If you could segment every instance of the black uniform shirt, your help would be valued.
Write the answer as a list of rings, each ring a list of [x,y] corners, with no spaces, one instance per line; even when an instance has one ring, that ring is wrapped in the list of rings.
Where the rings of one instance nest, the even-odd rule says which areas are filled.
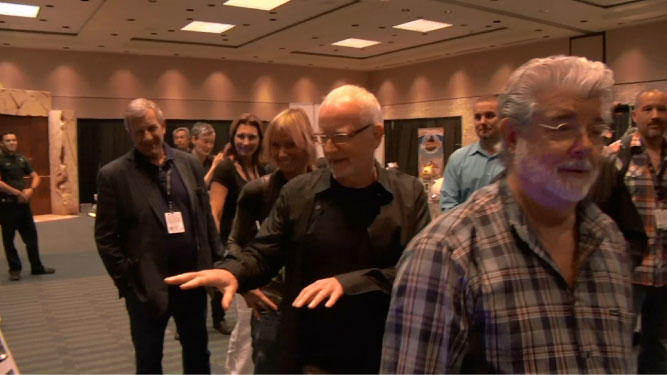
[[[16,189],[21,190],[25,189],[27,186],[24,177],[31,174],[33,170],[27,159],[21,155],[16,153],[10,154],[4,153],[0,155],[0,179],[7,184]],[[15,201],[15,196],[0,191],[0,199]]]

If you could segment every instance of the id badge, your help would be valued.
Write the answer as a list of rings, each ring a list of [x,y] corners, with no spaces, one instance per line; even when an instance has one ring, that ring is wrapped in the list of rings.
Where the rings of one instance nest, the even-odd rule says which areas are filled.
[[[663,230],[667,230],[667,209],[658,209],[655,214],[656,224],[657,229]]]
[[[183,220],[181,212],[166,212],[165,215],[165,220],[167,225],[168,233],[171,234],[184,233],[185,229]]]

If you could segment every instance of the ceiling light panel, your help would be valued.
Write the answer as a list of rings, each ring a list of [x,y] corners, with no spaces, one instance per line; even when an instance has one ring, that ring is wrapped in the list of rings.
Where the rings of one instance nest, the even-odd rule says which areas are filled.
[[[377,41],[360,39],[356,38],[349,38],[347,39],[332,43],[332,45],[345,47],[358,48],[363,48],[379,44],[382,42]]]
[[[453,24],[444,23],[422,19],[412,21],[394,26],[392,27],[394,28],[413,31],[420,32],[428,32],[449,27]]]
[[[36,18],[39,12],[40,8],[39,6],[20,4],[10,3],[4,2],[0,2],[0,15],[13,16],[21,17]]]
[[[291,0],[229,0],[224,3],[224,5],[248,8],[269,11],[282,5],[290,1]]]
[[[218,23],[207,22],[201,21],[192,21],[181,29],[183,31],[190,31],[199,32],[220,34],[236,26],[235,25]]]

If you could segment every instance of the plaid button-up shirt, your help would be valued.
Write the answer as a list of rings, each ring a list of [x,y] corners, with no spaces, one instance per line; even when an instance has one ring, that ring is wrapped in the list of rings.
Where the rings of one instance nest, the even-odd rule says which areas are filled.
[[[654,184],[654,178],[650,165],[650,159],[642,143],[639,132],[634,132],[630,143],[631,155],[630,163],[624,178],[625,183],[631,195],[636,208],[642,219],[648,240],[648,247],[643,256],[641,264],[634,269],[633,282],[637,284],[659,287],[667,284],[667,265],[665,259],[665,247],[667,243],[667,230],[657,230],[656,225],[655,213],[657,209],[663,208],[667,209],[667,202],[664,197],[662,203],[658,198]],[[609,145],[611,153],[618,155],[621,147],[621,140]],[[663,141],[663,163],[667,163],[667,154],[664,149],[667,145],[667,141]],[[667,187],[667,173],[663,173],[662,178],[662,186]],[[622,160],[617,160],[617,167],[622,169]],[[656,176],[661,166],[654,166]]]
[[[623,236],[612,221],[590,202],[581,202],[577,209],[578,252],[576,284],[571,288],[523,215],[504,179],[477,192],[462,205],[436,219],[409,244],[399,263],[386,325],[382,357],[381,373],[449,373],[472,372],[499,373],[631,373],[635,370],[631,348],[633,329],[631,263]]]

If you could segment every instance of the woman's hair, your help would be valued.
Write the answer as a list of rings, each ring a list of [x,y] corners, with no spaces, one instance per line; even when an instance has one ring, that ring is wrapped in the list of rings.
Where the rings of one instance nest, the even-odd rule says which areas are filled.
[[[229,141],[231,145],[227,154],[226,152],[224,157],[229,157],[234,160],[238,160],[238,155],[235,144],[235,136],[240,125],[254,126],[257,130],[259,141],[258,148],[253,155],[252,162],[256,165],[260,163],[260,157],[262,154],[262,149],[263,133],[261,128],[262,122],[257,116],[249,113],[244,113],[234,120],[231,125],[229,134],[230,138]]]
[[[312,168],[316,159],[316,148],[313,139],[313,131],[309,120],[306,114],[302,109],[296,108],[290,108],[282,111],[272,119],[268,126],[264,140],[264,148],[267,160],[274,165],[278,163],[271,157],[270,146],[275,136],[278,131],[284,131],[291,137],[297,148],[305,151],[308,156],[308,165]]]

